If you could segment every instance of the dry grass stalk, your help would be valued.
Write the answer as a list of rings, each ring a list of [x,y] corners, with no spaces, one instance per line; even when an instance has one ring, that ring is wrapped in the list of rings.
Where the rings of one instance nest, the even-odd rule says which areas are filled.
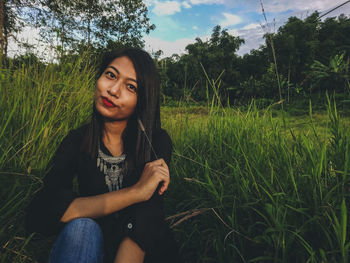
[[[201,214],[213,208],[202,208],[200,209],[196,209],[190,210],[176,214],[177,215],[170,216],[165,219],[166,221],[169,220],[173,220],[178,217],[183,216],[185,216],[184,217],[180,219],[176,222],[171,224],[170,227],[170,228],[174,228],[176,226],[180,224],[188,219]]]
[[[2,249],[6,250],[23,258],[30,261],[34,261],[28,256],[24,255],[17,251],[9,248],[6,246],[10,243],[9,242],[8,240],[4,246],[2,246]],[[35,261],[33,262],[37,263],[39,262]]]

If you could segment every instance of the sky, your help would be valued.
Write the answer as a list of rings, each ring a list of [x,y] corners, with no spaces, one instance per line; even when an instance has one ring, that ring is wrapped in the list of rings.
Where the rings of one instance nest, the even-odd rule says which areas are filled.
[[[303,19],[312,13],[317,10],[321,15],[335,7],[347,1],[344,0],[285,0],[281,1],[271,0],[262,0],[268,24],[264,18],[260,0],[168,0],[164,1],[158,0],[142,0],[148,7],[150,20],[157,28],[144,38],[146,51],[156,51],[160,49],[164,52],[163,56],[168,57],[175,53],[180,54],[184,54],[186,45],[195,42],[195,38],[199,37],[204,41],[209,39],[213,29],[216,25],[220,25],[223,29],[227,29],[230,34],[243,38],[245,42],[238,51],[239,56],[248,53],[252,49],[257,49],[260,45],[264,43],[263,35],[268,32],[270,33],[277,32],[278,28],[287,22],[288,18],[292,16]],[[343,13],[350,17],[350,3],[348,3],[323,18],[337,16]]]
[[[169,57],[173,54],[184,54],[186,45],[195,42],[195,38],[199,37],[204,41],[209,39],[213,29],[216,25],[220,25],[223,29],[227,29],[230,34],[243,38],[245,42],[238,51],[239,55],[247,54],[252,49],[257,49],[260,45],[264,43],[263,35],[268,32],[270,33],[277,32],[278,28],[287,22],[289,17],[294,16],[303,19],[312,13],[317,10],[321,15],[335,7],[347,1],[341,0],[261,0],[265,11],[267,22],[265,21],[262,11],[260,0],[142,0],[148,8],[148,14],[151,23],[155,24],[156,29],[149,34],[144,36],[145,45],[145,49],[150,52],[154,52],[160,50],[164,51],[162,57]],[[39,50],[49,50],[40,45],[37,30],[29,29],[31,30],[24,30],[17,38],[26,41],[31,44],[36,44]],[[350,16],[350,2],[325,16],[323,19],[327,17],[334,17],[343,14]],[[18,47],[10,42],[10,48],[9,53],[17,51]]]

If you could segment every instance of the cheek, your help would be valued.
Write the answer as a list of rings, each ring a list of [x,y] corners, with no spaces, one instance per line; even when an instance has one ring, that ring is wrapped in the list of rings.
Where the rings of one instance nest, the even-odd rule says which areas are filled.
[[[95,96],[98,95],[102,94],[102,92],[104,88],[105,84],[104,86],[104,81],[100,78],[96,81],[94,94]]]
[[[133,95],[135,96],[130,97],[129,103],[130,107],[130,111],[134,112],[136,108],[137,102],[137,95]]]
[[[95,87],[95,93],[100,93],[102,91],[104,86],[105,86],[103,79],[99,78],[96,82]]]

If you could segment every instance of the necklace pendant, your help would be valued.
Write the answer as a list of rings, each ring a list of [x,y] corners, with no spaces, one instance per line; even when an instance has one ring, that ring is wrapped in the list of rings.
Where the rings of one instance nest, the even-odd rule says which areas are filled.
[[[108,176],[106,174],[105,179],[106,183],[108,187],[109,192],[111,192],[113,189],[112,184]]]
[[[99,141],[98,147],[97,166],[101,172],[105,175],[105,182],[108,188],[109,192],[118,190],[122,188],[122,183],[124,175],[123,171],[120,165],[125,161],[126,156],[127,155],[123,154],[120,156],[116,157],[107,155],[102,152],[100,148],[100,143]]]

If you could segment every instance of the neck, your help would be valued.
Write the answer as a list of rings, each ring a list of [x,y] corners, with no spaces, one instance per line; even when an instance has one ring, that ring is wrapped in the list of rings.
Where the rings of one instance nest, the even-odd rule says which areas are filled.
[[[111,145],[115,145],[122,144],[122,134],[127,125],[127,120],[119,121],[111,121],[105,120],[104,125],[103,133],[102,137],[107,143]]]

